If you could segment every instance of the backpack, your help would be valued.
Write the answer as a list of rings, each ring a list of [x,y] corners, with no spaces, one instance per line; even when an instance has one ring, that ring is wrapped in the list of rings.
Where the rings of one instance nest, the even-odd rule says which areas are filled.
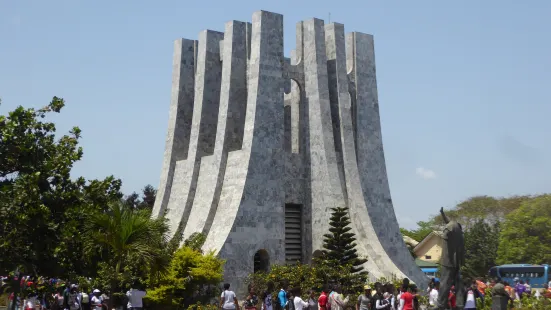
[[[327,310],[331,310],[331,306],[333,298],[332,294],[331,293],[327,295],[327,299],[326,308]]]
[[[86,293],[82,293],[82,301],[80,301],[84,304],[90,303],[89,302],[89,295]]]
[[[295,310],[294,300],[294,296],[292,299],[288,299],[288,310]]]

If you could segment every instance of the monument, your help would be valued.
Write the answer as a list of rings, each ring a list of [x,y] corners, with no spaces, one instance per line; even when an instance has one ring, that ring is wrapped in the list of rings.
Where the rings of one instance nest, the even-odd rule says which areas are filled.
[[[464,238],[462,227],[459,223],[453,220],[450,221],[444,212],[442,207],[440,211],[443,220],[446,225],[443,234],[444,241],[442,244],[442,257],[440,263],[441,274],[440,279],[440,283],[441,283],[439,291],[444,293],[438,295],[438,309],[448,309],[448,293],[451,287],[455,285],[457,306],[458,309],[463,309],[465,305],[465,292],[463,280],[461,277],[460,269],[464,264],[464,255],[465,251]]]
[[[205,30],[199,34],[199,40],[180,39],[175,42],[169,123],[160,184],[154,209],[154,216],[167,216],[172,232],[182,231],[185,239],[195,232],[207,234],[204,250],[212,250],[226,260],[224,279],[242,291],[244,278],[254,271],[267,270],[273,263],[298,262],[308,263],[322,250],[323,236],[329,229],[330,207],[348,207],[353,231],[356,235],[358,253],[368,259],[365,267],[372,277],[409,277],[419,285],[426,286],[427,278],[415,264],[403,241],[393,208],[387,177],[381,133],[377,90],[373,39],[371,35],[355,32],[345,35],[343,24],[333,23],[324,26],[323,20],[313,19],[297,23],[296,31],[296,49],[291,51],[290,58],[283,57],[283,15],[262,11],[253,14],[252,23],[233,21],[226,23],[224,32]]]

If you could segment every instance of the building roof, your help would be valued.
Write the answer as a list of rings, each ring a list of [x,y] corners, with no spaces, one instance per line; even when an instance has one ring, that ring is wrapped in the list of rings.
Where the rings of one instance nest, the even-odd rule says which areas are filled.
[[[437,237],[442,239],[443,237],[443,233],[439,231],[433,231],[427,235],[422,241],[417,244],[413,250],[414,252],[425,244],[432,238]]]
[[[414,239],[408,236],[403,235],[403,239],[406,244],[414,247],[420,242],[418,242]]]
[[[440,265],[439,264],[434,262],[425,261],[418,258],[416,258],[415,261],[416,265],[421,268],[432,268],[430,267],[436,268]]]

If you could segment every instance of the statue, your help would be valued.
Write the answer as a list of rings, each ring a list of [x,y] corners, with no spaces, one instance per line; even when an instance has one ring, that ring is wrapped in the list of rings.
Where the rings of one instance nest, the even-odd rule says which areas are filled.
[[[439,294],[438,301],[438,309],[448,309],[448,295],[451,287],[455,285],[456,292],[457,308],[459,309],[463,309],[465,300],[465,293],[463,281],[460,274],[460,269],[464,262],[464,254],[465,250],[464,245],[464,238],[462,228],[462,226],[454,220],[450,221],[445,214],[443,208],[441,208],[440,212],[444,221],[446,224],[443,234],[444,241],[442,245],[441,272],[440,281],[441,279],[440,290],[441,294]]]

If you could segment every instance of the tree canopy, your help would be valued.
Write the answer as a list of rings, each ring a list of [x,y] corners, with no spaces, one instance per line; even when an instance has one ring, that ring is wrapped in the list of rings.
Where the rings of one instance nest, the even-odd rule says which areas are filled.
[[[497,260],[499,264],[514,263],[545,264],[551,262],[551,195],[542,195],[532,199],[528,199],[523,202],[520,207],[507,215],[503,225],[500,238]]]
[[[3,237],[0,243],[0,272],[9,272],[17,268],[30,273],[57,276],[86,275],[91,272],[90,259],[85,259],[80,235],[88,214],[100,211],[107,201],[121,198],[120,187],[121,181],[110,176],[103,180],[86,181],[83,177],[71,178],[70,173],[74,163],[81,159],[83,154],[82,148],[78,146],[81,133],[79,127],[73,127],[69,134],[56,138],[56,124],[43,120],[52,113],[59,113],[66,103],[62,99],[55,97],[46,107],[39,109],[18,107],[7,115],[0,116],[0,201],[0,233]]]

